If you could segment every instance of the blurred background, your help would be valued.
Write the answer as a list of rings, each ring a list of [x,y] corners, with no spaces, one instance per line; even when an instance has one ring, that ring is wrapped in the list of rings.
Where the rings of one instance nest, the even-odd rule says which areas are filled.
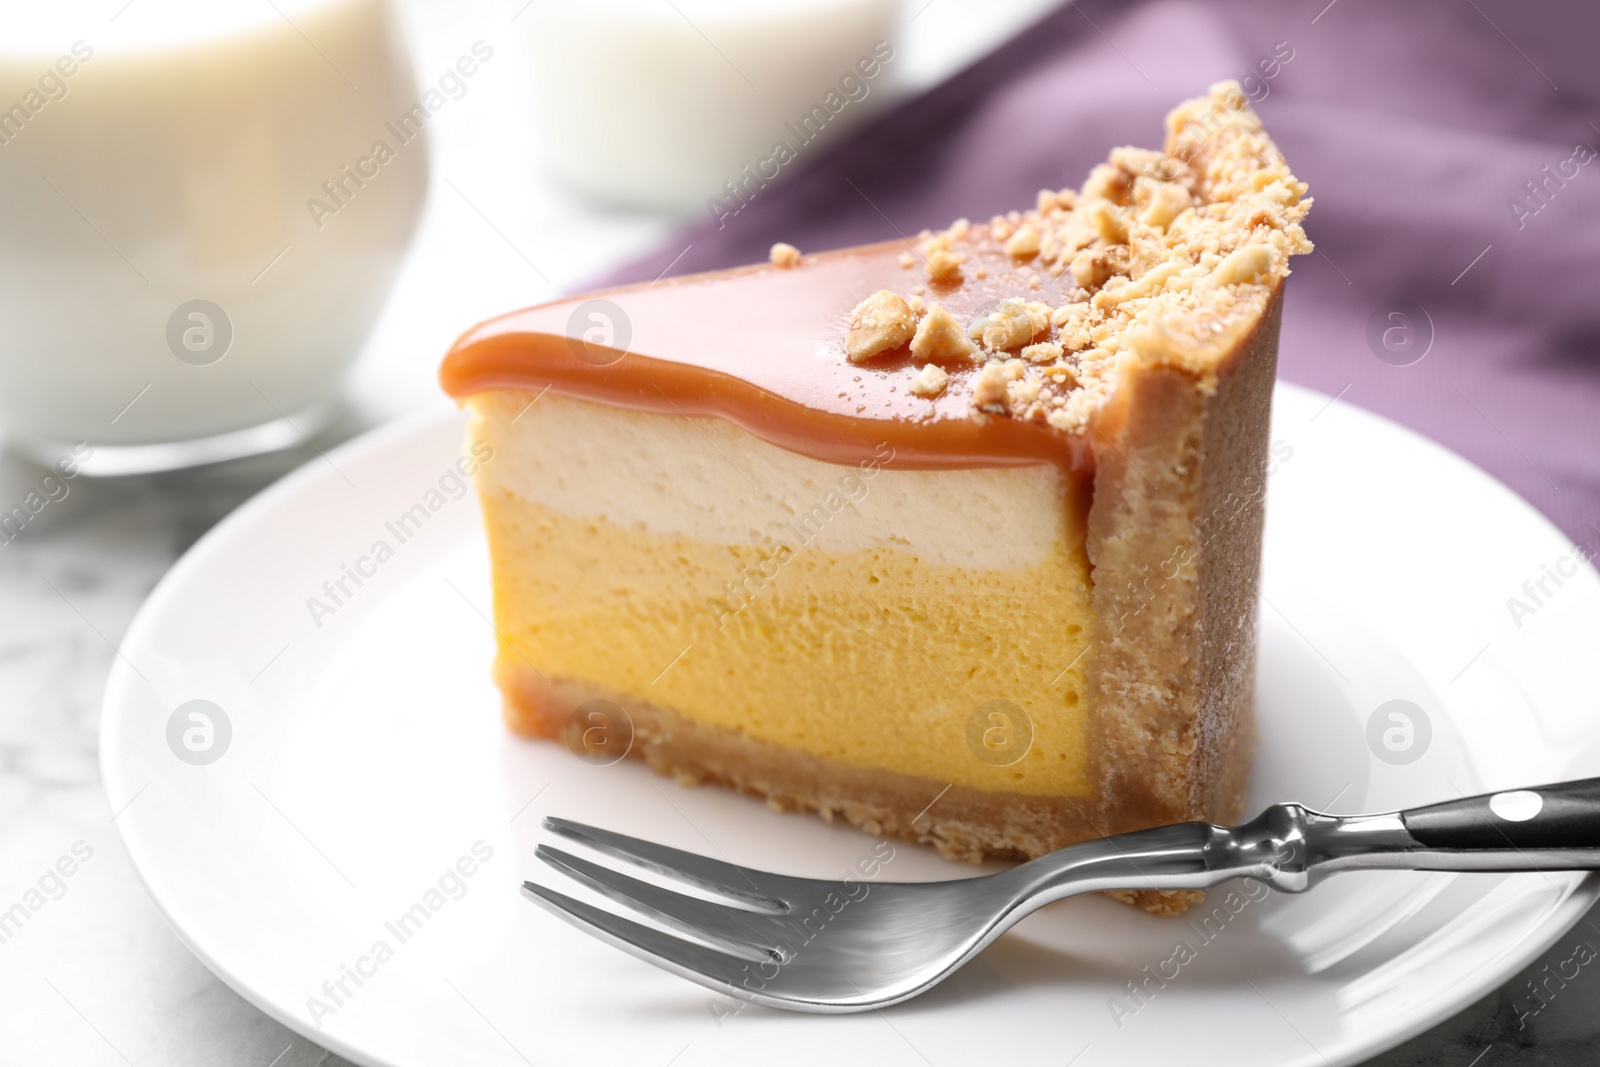
[[[164,570],[220,517],[279,476],[368,428],[445,406],[434,373],[452,339],[479,320],[582,288],[756,261],[779,239],[808,251],[901,235],[1030,203],[1037,188],[1075,185],[1111,143],[1158,143],[1165,110],[1220,78],[1237,78],[1317,201],[1307,228],[1319,251],[1296,265],[1282,340],[1282,376],[1406,423],[1471,459],[1533,502],[1590,557],[1600,548],[1600,278],[1600,106],[1600,16],[1590,4],[1496,0],[1254,2],[965,0],[161,0],[0,4],[0,604],[0,899],[11,899],[63,837],[88,839],[100,858],[50,923],[0,948],[0,1062],[340,1063],[259,1013],[210,975],[166,929],[124,857],[97,781],[98,698],[120,634]],[[1592,976],[1531,1020],[1515,1009],[1541,963],[1459,1017],[1381,1058],[1387,1064],[1592,1063],[1600,1047],[1600,980]],[[80,991],[69,1005],[36,977],[46,959]]]

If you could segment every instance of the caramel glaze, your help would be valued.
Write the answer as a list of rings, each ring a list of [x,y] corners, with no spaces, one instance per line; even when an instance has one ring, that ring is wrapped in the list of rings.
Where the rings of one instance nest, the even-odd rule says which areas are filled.
[[[442,388],[456,399],[499,386],[543,390],[631,409],[724,418],[772,444],[824,461],[852,465],[892,447],[895,468],[944,469],[1055,463],[1078,480],[1093,470],[1092,448],[1082,435],[1058,433],[1044,424],[979,413],[970,404],[978,364],[945,364],[951,376],[945,392],[932,402],[909,392],[917,369],[906,345],[858,365],[846,361],[843,340],[852,310],[867,295],[884,288],[908,297],[920,286],[924,301],[940,304],[965,323],[1008,296],[1059,305],[1072,285],[1009,255],[978,228],[959,247],[969,254],[959,283],[931,283],[912,241],[897,241],[811,255],[790,269],[764,264],[582,294],[509,314],[476,326],[455,343],[441,367]],[[583,342],[584,332],[602,325],[588,313],[611,310],[590,301],[605,301],[621,309],[628,336],[618,327],[605,348]],[[900,256],[910,252],[913,266],[902,266]]]

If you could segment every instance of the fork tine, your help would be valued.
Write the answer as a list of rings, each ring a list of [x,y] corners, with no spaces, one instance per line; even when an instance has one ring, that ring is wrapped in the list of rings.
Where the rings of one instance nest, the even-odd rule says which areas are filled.
[[[771,884],[775,876],[558,817],[548,816],[543,821],[544,828],[569,839],[582,843],[608,856],[630,862],[646,869],[737,901],[751,909],[777,915],[786,914],[790,909],[788,903],[779,897],[760,891],[761,883]]]
[[[699,945],[610,913],[531,882],[523,882],[523,889],[528,898],[579,929],[633,955],[697,983],[723,992],[738,993],[750,964],[714,949]]]
[[[760,937],[750,920],[770,922],[768,918],[740,909],[699,899],[648,883],[541,843],[535,855],[547,864],[616,902],[661,922],[697,939],[709,942],[724,952],[756,963],[780,958],[773,949],[738,939],[738,931]]]

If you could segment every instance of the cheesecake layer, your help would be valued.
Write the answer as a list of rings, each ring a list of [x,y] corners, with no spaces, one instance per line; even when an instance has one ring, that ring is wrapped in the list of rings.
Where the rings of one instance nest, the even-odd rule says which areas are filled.
[[[1094,615],[1083,543],[1088,481],[1051,465],[938,472],[895,470],[892,450],[852,467],[828,463],[780,449],[726,422],[612,409],[570,397],[496,390],[473,397],[473,436],[518,464],[485,464],[479,483],[496,566],[495,601],[502,664],[534,664],[548,676],[587,680],[611,692],[637,694],[688,719],[861,768],[880,769],[983,790],[1078,798],[1089,794],[1085,657]]]

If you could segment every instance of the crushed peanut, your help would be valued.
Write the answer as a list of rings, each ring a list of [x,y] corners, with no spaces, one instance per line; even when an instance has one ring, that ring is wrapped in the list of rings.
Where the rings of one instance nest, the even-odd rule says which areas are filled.
[[[949,377],[949,373],[935,363],[928,363],[918,372],[909,389],[915,395],[930,399],[938,396],[945,390]]]
[[[977,350],[958,320],[937,303],[928,306],[917,327],[911,342],[911,351],[914,358],[920,361],[940,361],[969,360]]]
[[[915,315],[902,297],[887,290],[880,290],[864,300],[854,309],[846,337],[846,351],[850,362],[859,363],[904,344],[911,339],[916,327]]]
[[[967,256],[944,248],[936,248],[929,254],[926,269],[927,273],[931,280],[946,282],[959,280],[961,275],[961,267]]]
[[[779,268],[790,269],[800,264],[801,254],[798,248],[785,242],[778,242],[771,246],[769,257],[771,263]]]
[[[1108,200],[1098,200],[1093,202],[1088,210],[1089,219],[1102,240],[1108,245],[1121,245],[1128,243],[1129,231],[1122,213],[1117,206]]]
[[[1234,250],[1214,268],[1207,279],[1212,286],[1254,284],[1273,267],[1271,249],[1262,244],[1251,244]]]
[[[1164,230],[1184,211],[1190,208],[1190,195],[1187,189],[1177,182],[1160,182],[1154,184],[1149,200],[1139,215],[1140,222],[1155,229]],[[1149,181],[1142,177],[1139,181]]]
[[[1085,250],[1075,256],[1069,267],[1078,286],[1088,289],[1102,285],[1112,272],[1104,250]]]
[[[984,346],[992,351],[1001,351],[1024,345],[1049,327],[1051,310],[1047,304],[1008,299],[1002,301],[992,312],[975,320],[969,328],[970,336],[981,338]]]
[[[973,395],[973,405],[980,410],[1002,414],[1006,412],[1008,375],[1004,364],[996,362],[990,362],[983,367],[978,376]]]
[[[1039,253],[1041,246],[1041,239],[1037,230],[1031,222],[1024,222],[1007,241],[1005,247],[1008,254],[1017,258],[1031,258]]]

